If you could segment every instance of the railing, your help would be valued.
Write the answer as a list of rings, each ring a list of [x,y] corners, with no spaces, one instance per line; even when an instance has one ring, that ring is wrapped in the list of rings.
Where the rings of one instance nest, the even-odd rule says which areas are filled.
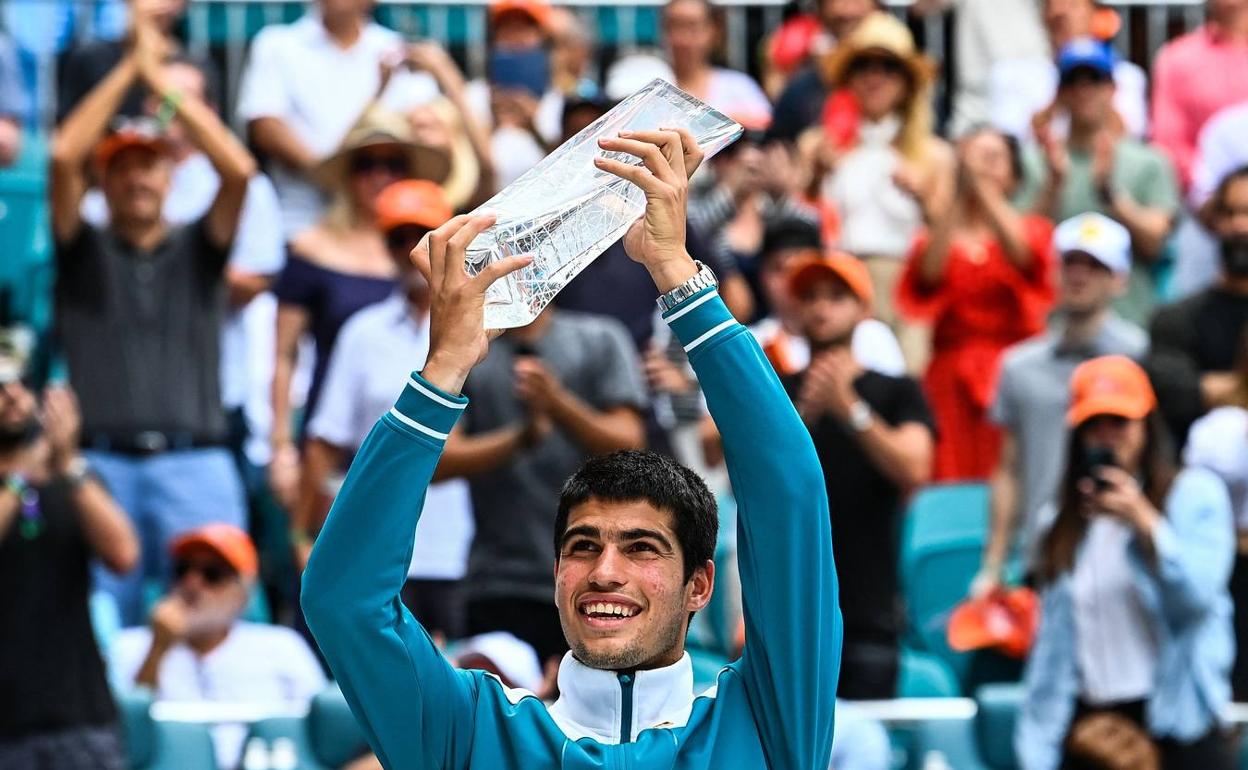
[[[23,47],[40,96],[41,118],[45,125],[51,114],[51,94],[55,92],[55,57],[77,39],[117,36],[124,27],[124,0],[1,0],[0,29],[7,28]],[[299,0],[191,0],[182,32],[192,53],[211,55],[220,63],[224,77],[223,104],[228,112],[233,107],[249,41],[264,25],[293,21],[303,14],[308,4]],[[484,73],[487,0],[425,3],[406,0],[377,0],[377,18],[410,39],[429,38],[446,44],[471,77]],[[573,8],[599,40],[597,67],[603,69],[621,52],[654,47],[659,43],[659,11],[665,0],[562,0],[558,3]],[[1204,17],[1204,0],[1107,0],[1119,10],[1123,23],[1115,43],[1121,53],[1146,68],[1159,47],[1172,37],[1199,25]],[[724,54],[726,65],[757,73],[760,41],[782,21],[786,0],[714,0],[723,9],[725,29]],[[948,63],[956,19],[952,13],[910,20],[919,42],[934,59]],[[886,0],[894,12],[904,16],[913,0]]]

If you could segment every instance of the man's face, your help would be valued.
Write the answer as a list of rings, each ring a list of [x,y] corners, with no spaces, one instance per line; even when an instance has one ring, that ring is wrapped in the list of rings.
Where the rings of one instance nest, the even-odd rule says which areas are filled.
[[[715,40],[715,29],[709,7],[701,0],[678,0],[669,4],[663,11],[663,31],[666,44],[673,61],[705,62],[710,58]]]
[[[1062,79],[1062,84],[1057,93],[1058,99],[1070,114],[1070,118],[1074,123],[1084,126],[1099,126],[1108,119],[1114,107],[1114,80],[1103,72],[1086,67],[1077,67]]]
[[[1207,13],[1208,17],[1221,23],[1229,23],[1239,14],[1248,11],[1248,0],[1207,0]]]
[[[422,226],[411,224],[395,227],[385,234],[388,249],[399,273],[401,283],[407,290],[427,291],[428,283],[411,261],[411,253],[429,230]]]
[[[866,309],[861,301],[840,278],[830,276],[816,280],[809,284],[798,299],[801,329],[814,348],[822,348],[832,345],[848,342],[856,325],[866,317]]]
[[[28,437],[36,419],[36,399],[19,379],[0,385],[0,450],[11,449],[19,445]]]
[[[529,14],[519,11],[510,11],[503,14],[492,24],[492,46],[495,50],[506,51],[525,51],[540,47],[544,44],[546,37],[540,25]]]
[[[187,0],[145,0],[142,4],[142,8],[162,32],[169,33],[178,20],[185,14]],[[138,5],[135,0],[131,0],[131,7]]]
[[[819,5],[819,13],[821,20],[830,33],[839,41],[846,39],[863,19],[876,9],[876,2],[872,0],[823,0]]]
[[[1214,231],[1220,240],[1229,240],[1235,238],[1248,238],[1248,178],[1242,177],[1232,182],[1227,188],[1220,206],[1215,209],[1213,224]]]
[[[1088,315],[1106,308],[1124,290],[1123,279],[1113,274],[1111,270],[1087,254],[1080,252],[1070,252],[1063,256],[1060,274],[1061,296],[1061,305],[1066,312],[1073,315]]]
[[[208,546],[198,545],[188,549],[174,563],[174,584],[172,590],[186,604],[191,635],[220,632],[231,627],[241,615],[248,599],[248,587],[238,573],[218,552]]]
[[[322,15],[329,16],[363,15],[370,11],[374,0],[319,0]]]
[[[1089,36],[1095,9],[1093,0],[1047,0],[1044,6],[1044,22],[1051,42],[1056,50],[1075,39]]]
[[[555,567],[556,601],[564,633],[572,652],[584,665],[605,670],[645,669],[671,665],[682,656],[689,613],[704,609],[713,591],[714,565],[709,562],[696,568],[686,583],[682,554],[671,524],[671,515],[643,501],[624,503],[599,501],[593,498],[571,510]]]
[[[585,104],[569,111],[562,116],[562,140],[567,141],[591,124],[606,112],[596,106]]]
[[[172,162],[168,157],[147,146],[133,146],[119,151],[111,158],[103,175],[102,188],[114,223],[133,223],[148,224],[159,220],[162,214],[163,205],[171,184]]]
[[[788,288],[788,273],[794,263],[812,253],[810,249],[790,248],[776,250],[774,253],[767,255],[759,274],[760,283],[769,305],[778,316],[787,317],[796,304]]]
[[[351,154],[348,169],[348,190],[353,202],[359,209],[372,212],[377,197],[392,183],[409,178],[413,175],[412,163],[408,154],[399,145],[375,145],[360,148]]]

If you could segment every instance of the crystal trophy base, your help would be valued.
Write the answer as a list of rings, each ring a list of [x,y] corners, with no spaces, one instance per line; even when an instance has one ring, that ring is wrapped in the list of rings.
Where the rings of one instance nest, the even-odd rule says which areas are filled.
[[[532,264],[498,281],[487,291],[484,318],[486,329],[513,328],[530,324],[562,288],[621,236],[644,211],[645,195],[637,186],[595,167],[593,158],[603,156],[640,166],[642,161],[629,154],[604,151],[596,145],[599,138],[616,136],[621,130],[640,131],[667,128],[688,128],[708,158],[740,136],[743,127],[665,80],[655,79],[577,134],[475,211],[496,214],[497,222],[473,240],[466,253],[466,270],[474,275],[491,262],[513,255],[533,255]]]

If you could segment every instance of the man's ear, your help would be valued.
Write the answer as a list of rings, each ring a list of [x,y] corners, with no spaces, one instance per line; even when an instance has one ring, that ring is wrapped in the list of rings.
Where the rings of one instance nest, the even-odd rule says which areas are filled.
[[[714,591],[715,565],[713,560],[707,560],[704,564],[695,569],[687,585],[686,610],[690,612],[700,611],[708,605]]]

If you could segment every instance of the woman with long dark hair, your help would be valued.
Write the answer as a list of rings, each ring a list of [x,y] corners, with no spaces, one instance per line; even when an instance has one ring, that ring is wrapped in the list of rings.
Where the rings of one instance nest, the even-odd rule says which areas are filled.
[[[1070,769],[1129,766],[1098,761],[1128,753],[1140,757],[1139,767],[1229,769],[1235,764],[1222,730],[1221,713],[1230,698],[1229,673],[1234,649],[1228,581],[1234,554],[1230,504],[1225,485],[1208,469],[1176,469],[1154,392],[1143,369],[1126,357],[1108,356],[1090,360],[1076,369],[1071,380],[1072,401],[1067,417],[1071,430],[1066,469],[1058,495],[1058,511],[1038,555],[1037,576],[1043,598],[1041,626],[1024,675],[1026,694],[1015,737],[1020,766],[1028,770]],[[1144,761],[1146,754],[1158,758],[1160,765]]]

